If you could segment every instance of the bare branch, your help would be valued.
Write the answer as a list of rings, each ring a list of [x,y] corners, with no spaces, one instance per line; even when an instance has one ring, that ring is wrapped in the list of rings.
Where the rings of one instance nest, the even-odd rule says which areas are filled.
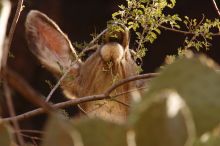
[[[19,19],[20,14],[22,10],[23,4],[23,0],[19,0],[18,3],[16,12],[14,17],[13,20],[12,24],[10,28],[8,39],[7,45],[5,45],[3,53],[2,64],[2,69],[5,70],[7,63],[9,49],[10,49],[13,38],[14,33],[17,23]],[[10,116],[13,117],[16,115],[12,98],[10,89],[8,85],[8,83],[6,79],[4,79],[3,82],[3,87],[7,104],[9,111]],[[25,146],[25,143],[23,137],[22,137],[19,132],[17,135],[18,142],[21,146]],[[20,130],[20,128],[19,124],[17,120],[13,120],[12,123],[14,127],[15,130]]]
[[[146,79],[154,77],[158,75],[158,73],[148,73],[150,74],[145,74],[141,75],[133,76],[126,79],[124,79],[118,82],[105,91],[104,94],[94,95],[78,98],[74,99],[64,102],[58,103],[50,106],[52,106],[56,109],[58,108],[62,108],[75,105],[86,102],[98,100],[109,99],[112,97],[110,95],[112,91],[113,91],[117,88],[129,82],[142,79]],[[38,108],[38,109],[33,110],[17,116],[8,118],[4,118],[2,119],[3,121],[22,120],[32,117],[36,115],[44,113],[46,111],[42,108]]]
[[[111,98],[115,98],[124,94],[130,93],[135,91],[139,91],[147,88],[145,85],[144,87],[142,87],[130,90],[123,92],[117,94],[113,96],[111,96]]]
[[[143,79],[147,79],[160,75],[157,73],[147,73],[149,74],[145,74],[133,76],[126,79],[121,80],[114,84],[108,89],[103,93],[107,96],[109,96],[111,92],[120,86],[130,82],[133,81]]]
[[[52,105],[54,109],[55,108],[62,108],[75,105],[86,102],[90,101],[99,100],[105,99],[107,97],[103,94],[101,94],[99,95],[87,96],[85,97],[73,99],[68,101],[59,103]],[[6,121],[19,120],[17,121],[27,119],[34,116],[44,113],[45,113],[45,110],[43,108],[40,108],[33,110],[17,116],[8,118],[3,118],[2,121]]]
[[[130,107],[130,105],[117,99],[113,98],[111,100],[121,104],[127,107]]]
[[[93,44],[104,34],[108,31],[108,28],[105,29],[98,35],[89,43],[88,47]],[[86,49],[86,48],[85,47],[85,49]]]
[[[32,103],[37,106],[44,108],[44,110],[48,112],[52,111],[52,107],[47,103],[43,100],[44,98],[41,94],[32,89],[28,83],[21,77],[16,73],[10,69],[9,68],[5,68],[3,71],[3,77],[7,80],[8,84],[21,94],[25,98]]]
[[[68,68],[61,77],[53,88],[50,92],[46,98],[46,102],[48,102],[51,98],[53,94],[60,85],[64,78],[65,78],[72,68],[72,64],[71,67]]]
[[[162,25],[158,26],[163,29],[168,30],[173,32],[180,33],[187,35],[194,35],[194,33],[192,32],[181,30],[176,29],[168,27]],[[210,35],[215,36],[220,36],[220,34],[218,33],[213,33]]]
[[[2,59],[3,55],[3,51],[5,43],[6,42],[5,35],[7,28],[8,19],[10,15],[11,8],[11,4],[10,1],[6,0],[2,1],[1,0],[1,4],[2,8],[1,6],[0,22],[1,27],[0,40],[0,70],[1,72]]]
[[[3,86],[6,99],[6,101],[8,108],[10,116],[11,117],[12,117],[16,116],[16,112],[15,111],[13,102],[10,89],[7,83],[8,82],[4,82]],[[23,146],[25,143],[22,136],[20,134],[22,133],[17,133],[16,136],[17,134],[18,141],[21,146]],[[15,130],[19,131],[20,129],[20,127],[17,120],[13,120],[12,123],[14,127]]]
[[[86,47],[86,48],[82,50],[82,53],[81,51],[79,56],[83,56],[85,53],[86,52],[88,51],[97,49],[99,46],[100,45],[96,44],[90,47]]]
[[[87,117],[89,117],[87,112],[78,104],[77,106],[80,111],[81,112]]]
[[[27,133],[36,134],[40,134],[41,135],[45,133],[45,132],[37,130],[32,130],[26,129],[22,129],[18,132]],[[15,132],[17,132],[16,130]]]
[[[6,66],[7,62],[8,53],[11,46],[14,34],[17,24],[18,21],[22,10],[23,8],[23,0],[19,0],[18,3],[15,15],[13,19],[13,21],[9,31],[7,46],[4,48],[2,64],[3,64],[3,67]]]
[[[218,15],[220,18],[220,12],[215,0],[211,0]]]

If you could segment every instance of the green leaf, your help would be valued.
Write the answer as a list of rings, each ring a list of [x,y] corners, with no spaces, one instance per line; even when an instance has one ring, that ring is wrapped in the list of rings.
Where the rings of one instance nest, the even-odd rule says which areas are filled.
[[[157,29],[153,30],[159,34],[161,34],[161,33],[160,29],[156,28]]]
[[[172,89],[178,92],[179,95],[184,98],[192,113],[194,121],[196,126],[197,134],[200,135],[214,128],[219,124],[220,120],[219,112],[220,110],[220,75],[214,69],[214,64],[212,60],[208,59],[204,56],[201,56],[197,58],[190,57],[192,58],[183,58],[168,66],[162,70],[160,76],[154,79],[151,83],[152,83],[148,93],[146,95],[144,101],[149,99],[150,95],[158,92],[165,89]]]
[[[83,146],[80,135],[79,134],[73,127],[73,125],[71,125],[70,121],[69,121],[62,116],[57,114],[52,114],[50,117],[46,126],[45,134],[43,140],[42,146]]]
[[[85,146],[127,146],[126,137],[126,130],[124,126],[113,123],[98,119],[85,119],[74,123],[74,124],[76,128],[80,133],[81,134],[84,145]]]
[[[11,129],[7,124],[0,121],[0,146],[12,146],[14,141],[13,137],[12,136],[12,131]]]
[[[150,100],[146,101],[146,100],[138,104],[131,114],[129,118],[130,122],[133,127],[136,134],[136,138],[137,146],[191,146],[195,137],[195,133],[194,124],[191,115],[187,106],[179,95],[175,91],[167,90],[162,92],[154,94]]]

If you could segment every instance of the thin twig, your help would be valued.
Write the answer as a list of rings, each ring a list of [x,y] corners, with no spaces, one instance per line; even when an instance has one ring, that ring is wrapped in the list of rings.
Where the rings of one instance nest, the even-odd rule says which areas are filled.
[[[220,18],[220,12],[215,0],[211,0],[218,15]]]
[[[144,27],[143,31],[142,32],[141,37],[138,43],[138,46],[137,50],[141,50],[140,49],[142,45],[142,43],[144,39],[144,34],[146,33],[147,27]]]
[[[45,134],[45,132],[37,130],[30,130],[26,129],[22,129],[19,131],[15,131],[15,132],[28,133],[37,134],[41,134],[39,135]]]
[[[117,99],[116,98],[122,95],[130,93],[135,91],[139,91],[147,88],[146,85],[145,87],[141,87],[139,88],[133,89],[123,92],[117,94],[113,96],[111,96],[111,100],[115,101],[128,107],[130,107],[130,105],[121,101]]]
[[[105,95],[109,96],[111,92],[120,86],[130,82],[133,81],[143,79],[147,79],[160,75],[157,73],[147,73],[149,74],[145,74],[133,76],[119,81],[111,86],[111,87],[104,92]]]
[[[82,112],[85,116],[89,117],[87,112],[78,104],[77,107],[79,108],[80,112]]]
[[[79,56],[83,56],[85,53],[85,52],[97,49],[99,46],[100,45],[96,44],[90,47],[86,47],[86,48],[82,50],[82,53],[81,51]]]
[[[10,116],[11,117],[17,116],[16,115],[13,102],[11,95],[11,92],[9,86],[8,86],[6,81],[5,80],[3,85],[4,87],[4,91],[6,99],[6,101],[8,108]],[[25,143],[22,136],[20,134],[22,133],[17,133],[17,138],[20,145],[23,146],[25,145]],[[20,127],[17,120],[13,120],[12,123],[14,127],[15,130],[18,131],[19,131]]]
[[[111,98],[115,98],[122,95],[136,91],[138,91],[146,89],[148,87],[139,87],[141,88],[137,88],[133,89],[123,92],[117,94],[113,96],[111,96]]]
[[[112,86],[103,93],[105,94],[103,94],[88,96],[83,97],[74,99],[64,102],[58,103],[50,106],[52,106],[56,109],[58,108],[62,108],[75,105],[82,103],[83,103],[91,101],[107,99],[110,99],[111,97],[110,95],[112,91],[113,91],[120,86],[129,82],[142,79],[146,79],[154,77],[158,75],[158,73],[150,73],[148,74],[138,75],[127,78],[120,81]],[[23,114],[15,116],[15,117],[4,118],[2,119],[3,121],[22,120],[32,117],[36,115],[41,114],[45,112],[43,108],[39,108],[32,111],[27,112]]]
[[[34,140],[32,139],[42,141],[42,138],[30,136],[25,134],[20,133],[22,134],[20,134],[21,136]]]
[[[90,45],[94,44],[100,37],[108,31],[108,28],[105,29],[91,41],[88,46],[89,48],[90,46]],[[87,48],[88,47],[85,48],[86,50]]]
[[[113,98],[111,100],[121,104],[127,107],[130,107],[130,105],[117,99]]]
[[[64,78],[65,78],[72,68],[72,64],[71,67],[68,68],[57,82],[56,84],[52,89],[46,98],[46,102],[48,102],[51,98],[53,94],[57,89],[60,85]]]
[[[180,33],[187,35],[194,35],[195,33],[187,31],[181,30],[176,29],[168,27],[162,25],[158,26],[163,29],[168,30],[173,32]],[[211,33],[212,36],[220,36],[220,33]]]
[[[11,7],[11,2],[7,0],[3,0],[5,1],[1,1],[1,7],[0,22],[1,26],[0,41],[0,71],[1,73],[2,63],[2,59],[3,55],[4,47],[6,43],[6,39],[5,36],[7,28],[8,21],[9,15],[10,17]]]
[[[19,0],[17,6],[16,12],[14,17],[13,20],[12,24],[10,28],[9,33],[7,44],[4,48],[3,56],[2,61],[2,69],[5,70],[7,64],[8,56],[8,55],[12,42],[15,30],[18,21],[22,10],[23,4],[23,0]],[[16,115],[14,107],[12,98],[10,89],[8,85],[8,83],[6,79],[4,79],[3,82],[3,86],[5,94],[7,104],[9,111],[10,116],[13,117]],[[18,133],[17,136],[18,141],[19,145],[24,146],[25,146],[25,143],[22,136]],[[19,124],[17,120],[13,120],[12,123],[14,127],[15,130],[20,130]]]
[[[23,8],[23,0],[19,0],[17,6],[16,12],[12,22],[12,24],[9,31],[7,46],[4,48],[4,54],[3,58],[4,57],[2,62],[3,66],[4,67],[7,63],[7,59],[9,50],[11,46],[14,34],[17,24],[18,21],[22,10]]]
[[[187,35],[192,35],[195,33],[192,32],[181,30],[176,29],[168,27],[162,25],[158,26],[163,29],[175,32],[180,33]]]
[[[97,100],[101,100],[106,98],[107,97],[103,94],[98,95],[88,96],[85,97],[73,99],[68,101],[59,103],[52,105],[54,109],[55,108],[58,109],[58,108],[62,108],[70,106],[73,106],[81,103]],[[4,118],[1,120],[7,122],[9,121],[16,120],[20,121],[19,120],[29,119],[28,118],[41,114],[46,112],[45,111],[43,108],[40,108],[33,110],[20,115],[15,116],[15,117]]]

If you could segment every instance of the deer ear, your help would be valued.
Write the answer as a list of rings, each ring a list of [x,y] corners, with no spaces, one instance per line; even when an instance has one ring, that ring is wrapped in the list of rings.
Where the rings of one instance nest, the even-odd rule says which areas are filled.
[[[38,11],[34,10],[30,11],[27,17],[25,25],[26,31],[26,38],[30,49],[37,57],[42,63],[45,67],[54,73],[61,73],[62,69],[66,70],[70,66],[72,62],[78,58],[75,50],[72,46],[71,43],[68,38],[61,30],[57,25],[55,22],[54,22],[44,14]]]

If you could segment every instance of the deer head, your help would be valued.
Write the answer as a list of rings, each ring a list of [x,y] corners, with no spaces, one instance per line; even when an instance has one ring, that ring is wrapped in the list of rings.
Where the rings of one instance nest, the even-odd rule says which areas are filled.
[[[135,62],[132,58],[129,49],[129,33],[128,29],[124,27],[124,31],[117,34],[120,38],[116,41],[107,36],[104,43],[97,48],[95,52],[84,61],[82,61],[71,44],[68,38],[54,22],[44,14],[38,11],[34,10],[28,14],[25,25],[26,29],[26,37],[30,49],[33,53],[47,69],[51,71],[55,76],[59,77],[71,67],[71,69],[66,77],[62,82],[61,87],[68,98],[82,98],[85,96],[99,94],[103,93],[108,88],[116,81],[137,74],[137,66]],[[128,108],[122,104],[113,100],[104,100],[100,101],[93,101],[79,105],[85,110],[89,116],[98,117],[112,121],[123,122],[126,118],[128,112]],[[137,87],[136,82],[126,84],[112,92],[112,95],[130,90]],[[129,103],[131,99],[131,93],[126,93],[116,98],[122,102]]]

